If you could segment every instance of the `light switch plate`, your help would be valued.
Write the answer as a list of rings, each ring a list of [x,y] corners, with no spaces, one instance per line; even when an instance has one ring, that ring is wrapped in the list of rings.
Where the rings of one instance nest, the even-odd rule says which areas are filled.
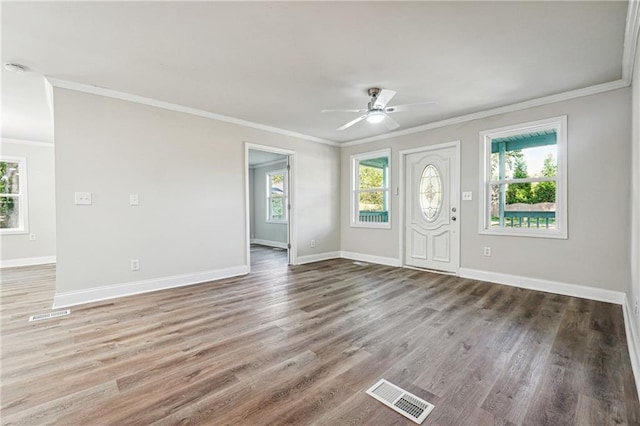
[[[470,192],[463,192],[462,195],[462,200],[464,201],[468,201],[472,200],[472,192],[468,191]]]
[[[130,205],[135,206],[139,205],[139,199],[138,194],[130,194]]]
[[[75,192],[75,204],[78,205],[91,205],[92,203],[92,193],[90,192]]]

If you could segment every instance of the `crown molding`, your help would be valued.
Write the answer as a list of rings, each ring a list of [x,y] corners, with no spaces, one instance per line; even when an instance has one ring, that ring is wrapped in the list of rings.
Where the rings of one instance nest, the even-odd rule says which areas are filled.
[[[45,78],[53,87],[65,89],[117,99],[169,110],[198,116],[239,125],[251,128],[319,143],[334,146],[340,146],[339,143],[296,132],[265,125],[210,112],[194,108],[172,103],[109,89],[76,82],[67,81],[45,76]]]
[[[635,57],[637,44],[639,40],[640,28],[640,0],[630,0],[628,4],[628,9],[626,21],[625,33],[623,49],[622,72],[622,79],[630,84],[632,80],[633,76],[634,60],[638,60]]]
[[[411,134],[419,133],[424,131],[497,115],[549,104],[573,99],[628,87],[630,83],[621,79],[615,81],[601,84],[548,96],[517,103],[501,107],[486,110],[438,121],[398,131],[343,143],[342,147],[354,146]]]

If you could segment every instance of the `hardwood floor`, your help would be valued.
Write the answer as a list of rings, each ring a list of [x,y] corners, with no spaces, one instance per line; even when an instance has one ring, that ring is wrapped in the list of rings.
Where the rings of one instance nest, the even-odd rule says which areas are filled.
[[[2,273],[1,424],[117,425],[224,424],[414,425],[363,392],[382,377],[436,405],[424,425],[585,425],[640,424],[640,410],[627,349],[621,308],[615,305],[492,284],[425,272],[377,265],[360,266],[344,259],[292,267],[280,262],[267,261],[275,252],[253,247],[254,272],[248,276],[74,307],[69,317],[27,323],[28,315],[49,311],[54,291],[54,266],[5,269]]]
[[[253,273],[259,272],[263,272],[264,270],[278,268],[286,268],[288,264],[288,254],[286,249],[275,248],[254,244],[250,245],[251,269]]]

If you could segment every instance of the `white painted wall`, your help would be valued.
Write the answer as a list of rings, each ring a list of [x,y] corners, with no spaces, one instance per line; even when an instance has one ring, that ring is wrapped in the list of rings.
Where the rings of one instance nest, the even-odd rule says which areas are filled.
[[[256,167],[252,169],[253,173],[253,206],[252,210],[254,215],[254,239],[264,243],[270,242],[279,244],[278,246],[286,245],[287,241],[287,223],[271,223],[267,222],[266,187],[267,189],[266,173],[275,170],[280,170],[286,168],[286,160],[276,164],[272,164],[262,167]]]
[[[392,151],[391,187],[395,189],[399,184],[399,151],[417,147],[461,140],[461,191],[473,191],[473,201],[460,202],[461,235],[461,267],[471,269],[593,287],[622,292],[626,290],[630,277],[629,240],[630,209],[629,194],[631,119],[631,89],[621,89],[600,94],[523,110],[375,142],[347,147],[342,150],[341,176],[349,176],[349,155],[390,147]],[[568,115],[568,240],[505,236],[479,235],[479,131],[552,117]],[[349,226],[349,181],[345,179],[342,186],[341,250],[392,259],[399,259],[399,196],[392,196],[392,230],[357,228]],[[481,250],[485,245],[492,248],[492,257],[484,257]]]
[[[54,144],[16,140],[3,138],[0,146],[2,156],[23,157],[27,159],[28,199],[28,232],[24,234],[0,235],[0,259],[3,266],[18,266],[42,263],[51,263],[55,261],[56,252],[55,201]],[[28,234],[35,234],[36,240],[30,242]]]
[[[226,270],[246,265],[245,198],[245,141],[292,150],[297,152],[297,201],[300,214],[298,218],[299,256],[315,253],[304,243],[314,238],[317,242],[316,253],[339,250],[339,148],[293,137],[121,100],[56,88],[54,93],[55,113],[57,222],[58,240],[57,294],[88,291],[95,288],[202,272]],[[93,192],[93,206],[75,206],[73,199],[75,190]],[[130,272],[130,259],[140,259],[140,271]],[[140,206],[129,206],[131,193],[139,194]]]

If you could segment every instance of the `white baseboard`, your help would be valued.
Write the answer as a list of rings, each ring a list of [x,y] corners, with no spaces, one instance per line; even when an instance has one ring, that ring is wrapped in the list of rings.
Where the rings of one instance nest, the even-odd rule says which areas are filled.
[[[29,266],[45,264],[51,264],[56,263],[56,256],[46,256],[44,257],[36,257],[15,259],[3,260],[0,261],[0,268],[18,267],[25,266]]]
[[[237,276],[244,275],[249,273],[249,266],[245,265],[216,270],[170,276],[151,279],[114,285],[98,287],[82,290],[58,293],[55,294],[54,299],[53,308],[65,307],[110,299],[126,296],[167,289],[202,283]]]
[[[341,257],[341,252],[337,251],[332,252],[328,252],[310,255],[302,256],[298,256],[296,260],[296,264],[300,265],[327,260],[339,258]]]
[[[507,274],[485,271],[467,268],[460,268],[459,275],[461,277],[501,284],[564,295],[617,304],[623,305],[625,299],[625,293],[621,292],[579,285],[539,279]]]
[[[304,264],[338,258],[341,258],[366,262],[391,266],[402,266],[400,260],[396,258],[390,258],[352,252],[342,251],[335,251],[331,252],[322,253],[304,256],[299,256],[297,259],[297,264]]]
[[[380,264],[390,266],[401,267],[402,263],[400,259],[396,258],[383,257],[379,256],[365,254],[345,251],[340,251],[340,257],[353,260],[366,262]]]
[[[635,324],[633,313],[634,311],[631,305],[631,301],[625,294],[625,302],[623,305],[623,310],[625,327],[625,331],[630,359],[636,385],[636,389],[640,389],[640,348],[638,345],[640,341],[637,328]]]
[[[260,239],[251,239],[250,242],[252,244],[257,244],[272,247],[274,247],[286,249],[288,248],[288,244],[286,243],[275,241],[266,240]]]

